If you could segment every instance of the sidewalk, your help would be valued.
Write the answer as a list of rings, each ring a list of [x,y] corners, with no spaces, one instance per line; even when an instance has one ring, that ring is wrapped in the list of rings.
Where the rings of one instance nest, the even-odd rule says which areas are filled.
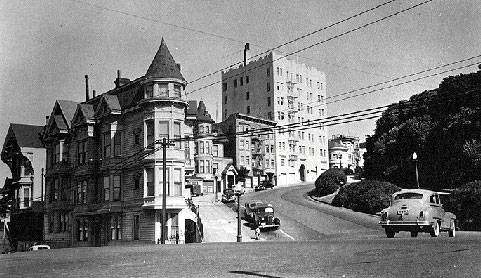
[[[194,203],[199,206],[199,212],[203,225],[204,238],[203,242],[207,243],[212,242],[237,242],[237,222],[236,213],[230,208],[226,206],[220,201],[214,202],[215,194],[208,194],[206,195],[192,198]],[[243,225],[244,221],[242,221],[241,229],[242,235],[242,242],[255,241],[254,236],[254,231]]]

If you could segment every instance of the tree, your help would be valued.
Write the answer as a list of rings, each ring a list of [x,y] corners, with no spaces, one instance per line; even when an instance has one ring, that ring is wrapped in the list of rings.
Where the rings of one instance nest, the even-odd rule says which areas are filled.
[[[343,184],[346,184],[347,178],[343,170],[338,168],[331,168],[322,173],[315,181],[315,189],[312,193],[316,196],[323,196],[331,194],[338,190]]]
[[[421,187],[437,190],[444,188],[453,188],[470,181],[481,178],[481,83],[481,71],[471,74],[448,77],[444,79],[439,88],[414,95],[407,101],[402,101],[389,107],[377,122],[374,135],[366,139],[365,170],[364,174],[366,178],[388,181],[407,188],[416,186],[415,175],[415,165],[412,159],[412,152],[418,153],[418,164],[419,178]]]

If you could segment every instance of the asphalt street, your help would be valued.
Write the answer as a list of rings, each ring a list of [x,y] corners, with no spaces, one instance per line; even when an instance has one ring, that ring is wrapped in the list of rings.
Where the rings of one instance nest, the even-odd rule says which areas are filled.
[[[329,206],[306,198],[305,194],[312,188],[308,185],[287,188],[280,188],[247,194],[241,197],[241,204],[253,200],[261,200],[273,203],[276,214],[281,220],[281,227],[278,231],[262,232],[263,241],[188,244],[184,245],[145,245],[113,246],[97,248],[71,248],[0,255],[0,277],[410,277],[481,277],[481,233],[473,232],[458,232],[456,238],[449,238],[445,233],[435,239],[424,233],[414,239],[407,233],[397,234],[395,238],[388,239],[378,225],[376,217]],[[223,213],[213,212],[213,220],[216,216],[232,218],[234,211],[225,206],[210,206]],[[218,233],[232,233],[232,227]]]

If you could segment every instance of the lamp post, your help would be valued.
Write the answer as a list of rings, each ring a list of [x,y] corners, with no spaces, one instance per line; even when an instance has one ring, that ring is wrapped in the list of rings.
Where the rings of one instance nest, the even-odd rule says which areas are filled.
[[[420,188],[419,183],[418,171],[417,158],[418,158],[416,152],[413,152],[412,157],[413,161],[414,159],[415,165],[415,170],[416,180],[417,188]]]
[[[240,199],[241,193],[239,192],[234,193],[237,195],[237,242],[242,242],[241,226],[240,209]]]

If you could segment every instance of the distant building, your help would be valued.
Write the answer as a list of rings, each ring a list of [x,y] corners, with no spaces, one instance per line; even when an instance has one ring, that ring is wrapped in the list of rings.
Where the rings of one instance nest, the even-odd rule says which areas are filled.
[[[38,241],[43,239],[43,204],[45,192],[44,172],[46,159],[46,151],[40,138],[43,131],[43,126],[20,124],[11,123],[4,141],[1,157],[2,161],[10,168],[11,174],[11,178],[7,178],[2,192],[13,199],[10,218],[10,230],[17,236],[16,240],[23,241]]]
[[[232,158],[224,158],[224,140],[219,140],[215,138],[219,135],[213,129],[214,121],[207,111],[204,102],[200,101],[197,107],[197,101],[189,101],[186,113],[185,123],[189,128],[185,136],[193,136],[195,140],[187,142],[185,146],[186,150],[185,171],[187,186],[193,190],[198,184],[202,194],[207,193],[222,192],[221,181],[221,173],[228,165],[232,163]]]
[[[242,167],[249,171],[244,187],[251,188],[264,180],[270,180],[275,183],[276,171],[276,151],[274,135],[272,128],[276,126],[276,122],[238,113],[230,115],[227,119],[220,123],[214,124],[214,129],[226,137],[225,151],[225,155],[233,158],[234,166],[235,164],[238,172]],[[231,177],[224,177],[224,182],[225,188],[232,188],[237,182]],[[249,133],[250,129],[254,132]]]
[[[276,122],[278,126],[291,125],[283,129],[276,129],[273,139],[275,157],[274,162],[275,179],[279,185],[286,185],[306,181],[313,181],[325,170],[329,168],[328,155],[327,128],[317,121],[327,116],[326,97],[326,81],[325,74],[313,67],[288,59],[277,53],[271,52],[255,60],[249,60],[246,66],[241,65],[237,68],[222,72],[222,120],[226,121],[231,114],[240,114]],[[236,167],[242,165],[241,160],[236,160]]]
[[[357,166],[363,168],[364,168],[364,155],[367,151],[366,146],[366,142],[361,142],[360,144],[359,142],[359,147],[357,151],[358,153],[358,159]]]
[[[230,160],[222,158],[223,148],[221,143],[198,137],[211,135],[213,122],[202,103],[188,103],[184,95],[187,83],[181,73],[180,65],[176,63],[163,40],[145,75],[132,81],[121,76],[119,71],[115,84],[115,88],[103,94],[89,98],[88,85],[86,91],[86,101],[79,103],[64,101],[56,102],[43,135],[47,151],[46,191],[48,196],[46,205],[45,228],[45,239],[62,246],[97,246],[117,244],[127,241],[142,241],[158,243],[161,238],[163,171],[163,157],[160,143],[163,138],[176,140],[166,151],[166,212],[167,216],[164,232],[165,243],[186,243],[199,241],[202,227],[195,208],[188,200],[191,189],[185,180],[205,181],[205,192],[212,192],[214,174],[222,170]],[[193,142],[192,136],[197,136]]]
[[[333,135],[332,139],[329,140],[329,164],[330,168],[347,168],[353,170],[359,165],[360,158],[359,157],[359,137],[340,135]]]

